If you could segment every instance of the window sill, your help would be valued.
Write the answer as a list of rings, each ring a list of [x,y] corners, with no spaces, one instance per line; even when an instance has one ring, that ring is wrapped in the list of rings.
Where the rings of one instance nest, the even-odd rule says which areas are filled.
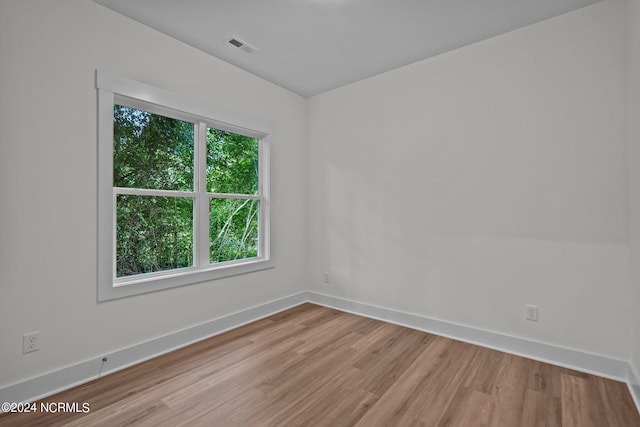
[[[208,268],[187,268],[164,273],[154,273],[136,276],[129,279],[121,279],[114,282],[112,286],[98,288],[98,302],[105,301],[152,292],[182,286],[244,274],[274,268],[274,263],[271,259],[257,258],[249,261],[245,260],[238,262],[229,262],[213,265]]]

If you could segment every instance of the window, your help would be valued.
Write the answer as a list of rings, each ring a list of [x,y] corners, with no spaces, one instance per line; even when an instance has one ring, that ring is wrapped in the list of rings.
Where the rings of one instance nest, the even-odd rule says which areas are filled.
[[[99,70],[97,74],[98,108],[98,300],[106,300],[250,272],[272,267],[269,239],[269,145],[272,132],[270,124],[259,119],[215,108],[186,97]]]

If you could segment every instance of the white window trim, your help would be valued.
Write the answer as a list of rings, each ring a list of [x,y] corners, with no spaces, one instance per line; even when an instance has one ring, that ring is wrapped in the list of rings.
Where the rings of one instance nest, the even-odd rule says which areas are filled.
[[[247,273],[275,267],[270,242],[270,146],[273,136],[273,124],[268,120],[210,105],[205,102],[129,79],[104,70],[96,70],[96,86],[98,94],[98,200],[97,301],[104,301]],[[115,229],[113,171],[113,104],[124,97],[132,107],[138,101],[143,109],[151,103],[156,111],[168,110],[175,117],[183,112],[190,121],[197,120],[204,124],[223,130],[242,134],[260,139],[259,168],[259,196],[223,194],[215,196],[260,199],[259,229],[261,237],[258,257],[215,264],[204,264],[202,260],[194,260],[195,267],[152,273],[116,279],[114,271],[115,257]],[[206,154],[194,152],[195,158],[206,159]],[[201,242],[209,240],[208,235],[194,239]],[[149,190],[155,193],[162,193],[162,190]],[[184,192],[189,195],[195,192]],[[197,250],[193,255],[198,256]],[[202,229],[196,226],[195,230]]]

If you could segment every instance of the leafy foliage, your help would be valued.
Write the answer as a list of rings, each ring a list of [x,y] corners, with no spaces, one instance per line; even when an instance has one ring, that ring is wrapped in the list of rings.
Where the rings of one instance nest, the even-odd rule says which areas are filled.
[[[114,110],[114,187],[193,191],[194,169],[194,125],[191,123],[127,107],[115,105]]]
[[[258,141],[254,138],[215,129],[207,128],[207,191],[217,193],[258,194]],[[220,262],[257,256],[258,224],[258,201],[246,199],[211,199],[210,204],[210,262]]]
[[[254,138],[207,127],[207,191],[217,193],[254,194],[258,193],[258,141]]]
[[[144,189],[194,191],[194,124],[124,106],[114,105],[114,187]],[[119,194],[116,199],[116,275],[120,277],[193,266],[194,202],[192,197],[174,197]],[[207,154],[206,183],[208,192],[216,193],[258,195],[258,139],[208,127],[206,134]],[[212,196],[209,202],[210,242],[209,248],[210,262],[215,263],[258,256],[258,201],[230,196],[219,198]]]
[[[258,256],[258,200],[226,199],[211,199],[210,204],[210,262],[221,262]]]
[[[118,277],[186,267],[193,265],[193,198],[126,195],[118,195],[117,200],[117,241],[116,245],[117,273]]]

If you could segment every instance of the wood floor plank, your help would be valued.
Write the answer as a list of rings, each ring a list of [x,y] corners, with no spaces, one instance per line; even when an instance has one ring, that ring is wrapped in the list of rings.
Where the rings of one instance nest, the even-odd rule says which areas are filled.
[[[193,395],[209,395],[216,396],[216,403],[222,403],[233,398],[264,380],[268,376],[273,375],[278,376],[288,369],[289,365],[294,363],[303,357],[295,358],[295,353],[290,353],[290,357],[281,360],[282,354],[301,344],[299,340],[292,338],[255,355],[205,377],[190,386],[180,388],[161,399],[169,407],[177,409],[184,409],[199,402],[199,399],[193,399]]]
[[[562,426],[562,407],[560,398],[552,394],[532,389],[527,389],[525,393],[525,400],[523,410],[522,421],[523,425],[532,426],[557,427]]]
[[[377,372],[375,376],[371,375],[367,375],[363,382],[363,388],[377,395],[382,396],[406,371],[412,365],[415,360],[435,338],[435,336],[421,333],[417,331],[410,331],[411,333],[404,335],[400,335],[400,340],[386,351],[382,352],[376,359],[370,359],[368,364],[362,365],[361,369],[367,372]]]
[[[446,427],[453,426],[484,427],[488,425],[491,406],[491,396],[487,394],[470,388],[460,387],[457,390],[453,398],[450,402],[444,414],[438,422],[438,426]]]
[[[489,424],[493,426],[522,426],[526,390],[525,385],[527,384],[528,374],[527,368],[534,366],[530,360],[508,354],[504,354],[498,370],[496,382],[492,394],[494,398],[494,406]]]
[[[397,333],[397,325],[395,325],[383,322],[371,322],[371,323],[374,327],[372,328],[366,333],[361,334],[359,338],[355,340],[350,346],[363,354],[370,350],[364,350],[380,344],[380,342],[386,340]]]
[[[47,398],[43,402],[88,402],[91,409],[89,413],[32,414],[0,414],[0,426],[99,426],[284,426],[295,425],[318,426],[406,426],[415,427],[438,426],[527,427],[531,426],[640,427],[640,416],[625,384],[607,379],[519,357],[316,305],[306,303]]]
[[[398,380],[363,417],[356,425],[361,427],[374,426],[386,426],[397,425],[402,420],[418,420],[423,406],[431,407],[432,403],[431,397],[438,394],[435,383],[434,378],[440,377],[445,371],[442,367],[447,365],[447,361],[443,360],[440,356],[452,342],[444,338],[436,337],[416,359],[410,367]]]
[[[299,398],[295,398],[274,415],[258,424],[268,426],[279,426],[296,425],[348,427],[354,424],[379,397],[358,387],[349,387],[361,377],[361,372],[355,368],[346,368],[341,374],[332,376],[330,381],[312,384],[307,388],[309,392]]]
[[[613,414],[606,414],[604,410],[604,404],[600,399],[599,392],[596,387],[591,386],[589,379],[581,378],[570,375],[562,374],[561,378],[562,384],[562,391],[561,395],[562,407],[562,425],[568,427],[606,427],[610,425],[608,420]]]
[[[327,346],[307,355],[291,364],[283,375],[279,377],[277,381],[261,382],[257,387],[275,400],[288,401],[301,401],[308,397],[313,391],[327,382],[332,381],[335,376],[341,376],[350,366],[357,353],[348,347],[348,342],[354,338],[352,333],[344,336]]]
[[[465,387],[487,394],[490,394],[494,389],[497,378],[498,369],[502,361],[504,354],[495,350],[487,349],[480,349],[475,355],[468,364],[469,366],[469,374],[464,383]]]
[[[197,382],[199,378],[189,373],[178,376],[171,381],[164,382],[148,389],[145,393],[139,393],[121,402],[115,407],[111,405],[101,409],[92,411],[85,417],[70,422],[66,427],[81,427],[89,425],[118,425],[120,420],[126,420],[132,425],[136,425],[142,420],[156,413],[169,414],[169,408],[158,397],[178,388],[186,387]]]
[[[431,378],[425,389],[429,391],[428,395],[421,401],[414,404],[422,408],[418,418],[423,421],[426,425],[437,425],[445,415],[447,409],[455,397],[458,390],[471,373],[472,366],[468,363],[481,348],[456,341],[449,340],[450,344],[444,353],[439,356],[443,362],[439,370]],[[480,414],[476,414],[476,419],[479,415]]]
[[[611,426],[619,426],[631,425],[638,420],[633,415],[635,411],[635,405],[626,385],[616,381],[599,377],[590,377],[591,382],[597,384],[599,395],[603,403],[604,414],[605,413]]]

